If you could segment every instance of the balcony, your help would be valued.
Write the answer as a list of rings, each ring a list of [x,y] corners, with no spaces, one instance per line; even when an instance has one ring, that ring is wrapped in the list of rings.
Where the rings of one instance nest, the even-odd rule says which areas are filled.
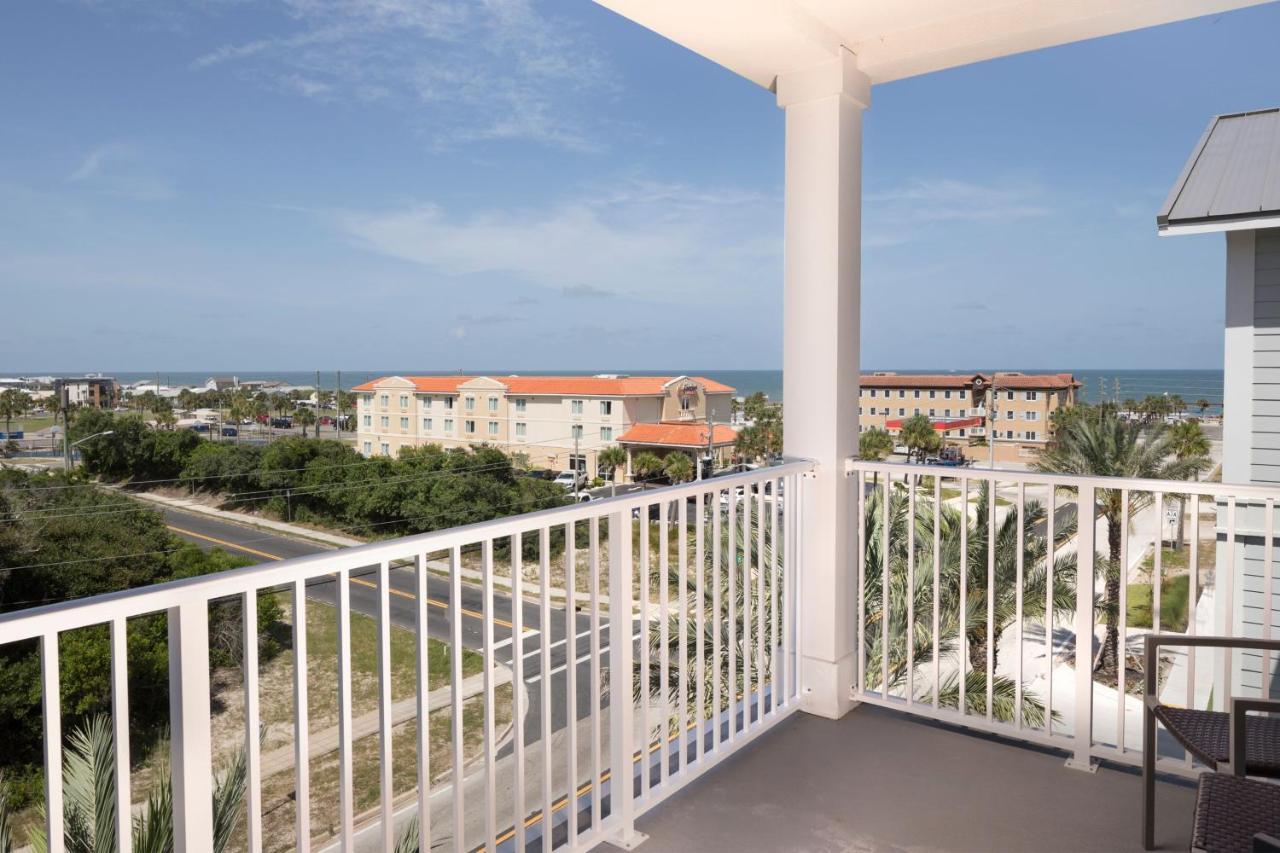
[[[0,643],[36,642],[41,650],[47,816],[50,838],[63,835],[64,733],[81,722],[48,700],[60,687],[59,640],[95,625],[110,631],[116,814],[137,813],[148,789],[131,773],[127,628],[131,620],[162,613],[168,619],[172,782],[176,850],[208,850],[214,827],[213,792],[229,761],[244,755],[246,794],[235,819],[248,849],[394,850],[419,814],[422,849],[586,849],[604,842],[630,847],[649,833],[648,849],[1138,849],[1141,747],[1138,645],[1150,631],[1271,636],[1231,602],[1272,593],[1220,568],[1274,540],[1276,490],[1208,483],[1100,479],[854,461],[842,476],[858,535],[850,589],[855,671],[845,697],[862,705],[838,721],[815,716],[808,668],[813,631],[801,617],[822,569],[807,553],[801,532],[813,517],[814,463],[798,461],[694,483],[13,613],[0,617]],[[1207,653],[1163,658],[1157,684],[1164,700],[1204,708],[1224,694],[1271,693],[1272,660]],[[1193,790],[1182,782],[1202,771],[1170,742],[1158,742],[1160,841],[1169,849],[1186,843]],[[256,602],[268,596],[286,606],[291,688],[264,706],[266,667],[260,660]],[[210,658],[210,609],[240,607],[243,666],[217,669]],[[353,619],[375,621],[377,665],[368,673],[353,653]],[[1115,548],[1126,571],[1116,610],[1103,602]],[[1095,665],[1108,639],[1106,612],[1116,612],[1114,637],[1123,666]],[[336,630],[333,649],[320,650],[308,613]],[[411,655],[392,655],[395,627],[410,629]],[[120,849],[128,849],[127,823],[117,827]],[[1123,522],[1113,529],[1101,513],[1115,510]],[[443,663],[428,646],[445,642]]]

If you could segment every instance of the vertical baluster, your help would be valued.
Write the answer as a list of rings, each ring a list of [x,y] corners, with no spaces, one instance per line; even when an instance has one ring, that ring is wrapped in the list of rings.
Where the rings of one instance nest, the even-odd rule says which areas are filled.
[[[695,599],[697,606],[695,618],[695,722],[695,756],[698,763],[703,760],[706,747],[704,733],[706,700],[705,691],[705,639],[706,623],[705,590],[705,505],[706,492],[699,491],[695,497],[695,563],[696,567],[695,584]]]
[[[640,639],[639,643],[641,696],[640,704],[641,729],[643,733],[641,749],[641,796],[648,794],[651,782],[650,765],[652,727],[649,717],[649,707],[652,694],[649,640],[650,636],[650,580],[651,568],[649,506],[644,504],[641,509],[639,545],[640,549]]]
[[[941,553],[941,536],[940,519],[942,514],[941,477],[934,476],[932,556],[933,560],[932,623],[931,637],[932,641],[932,703],[934,710],[938,709],[940,700],[940,641]]]
[[[996,498],[997,482],[994,478],[989,481],[988,496],[988,530],[987,577],[986,596],[987,600],[986,617],[986,714],[987,722],[991,723],[993,719],[993,710],[995,667],[994,650],[999,638],[996,628],[994,607],[995,601]]]
[[[244,679],[244,701],[247,811],[246,842],[251,853],[260,853],[262,846],[262,829],[261,822],[262,808],[260,754],[260,719],[259,696],[257,602],[256,590],[249,589],[242,595],[242,652]],[[124,773],[117,773],[117,786],[121,776],[127,780],[129,763],[127,751],[119,750],[120,736],[118,727],[117,732],[117,769],[125,769]],[[117,815],[129,814],[129,801],[127,793],[123,799],[123,810],[118,806]],[[123,841],[117,840],[118,853],[125,853],[129,848]],[[118,619],[120,640],[123,645],[124,621]],[[127,748],[127,709],[125,742]],[[120,821],[122,829],[129,821]],[[113,645],[117,637],[113,630]],[[129,834],[121,831],[122,837]]]
[[[1261,609],[1261,616],[1263,620],[1263,638],[1267,641],[1271,640],[1273,614],[1272,593],[1273,577],[1274,499],[1266,498],[1264,506],[1265,517],[1264,526],[1264,544],[1263,567],[1264,571],[1263,594],[1263,605]],[[1261,698],[1270,698],[1272,677],[1271,649],[1263,649],[1262,689]]]
[[[1227,516],[1227,541],[1225,565],[1218,567],[1216,574],[1219,583],[1226,587],[1224,593],[1225,635],[1229,637],[1238,637],[1234,606],[1234,579],[1238,562],[1236,545],[1237,521],[1236,497],[1228,495]],[[1225,649],[1220,653],[1223,664],[1221,672],[1221,688],[1217,695],[1224,697],[1231,696],[1232,682],[1233,655],[1231,649]],[[1225,710],[1226,704],[1225,698],[1220,709]]]
[[[1191,496],[1191,512],[1192,526],[1189,560],[1189,585],[1187,634],[1194,637],[1197,633],[1196,616],[1196,608],[1198,596],[1200,529],[1199,515],[1200,495]],[[1196,660],[1197,656],[1194,649],[1187,649],[1187,675],[1186,708],[1195,708]],[[1186,755],[1189,764],[1192,756]]]
[[[1056,485],[1050,481],[1048,485],[1047,514],[1046,519],[1045,609],[1044,616],[1046,675],[1045,700],[1045,727],[1046,735],[1052,735],[1054,649],[1053,644],[1054,618],[1054,578],[1056,502]]]
[[[659,667],[663,714],[660,723],[659,739],[660,781],[665,784],[669,777],[669,733],[672,710],[670,685],[669,586],[670,563],[669,556],[669,501],[664,499],[659,504],[659,607],[660,614],[659,631]]]
[[[1153,633],[1157,634],[1161,633],[1161,596],[1162,570],[1164,495],[1160,492],[1156,492],[1154,496],[1154,516],[1155,528],[1153,548],[1152,607],[1152,625]],[[1124,573],[1122,567],[1121,586],[1126,586]]]
[[[855,529],[857,544],[857,575],[858,579],[856,593],[857,628],[856,647],[856,692],[860,693],[867,690],[868,647],[866,625],[867,609],[866,590],[866,489],[864,472],[860,468],[855,474],[857,493],[855,499],[856,512]],[[799,660],[797,656],[797,668],[799,668]]]
[[[882,503],[881,542],[881,610],[880,615],[881,637],[880,694],[882,699],[888,699],[890,695],[890,687],[888,663],[889,657],[891,610],[890,561],[891,491],[891,476],[886,472],[881,494]]]
[[[131,775],[127,651],[127,620],[122,616],[111,621],[111,666],[113,729],[115,752],[116,853],[130,853],[132,840],[131,823]],[[251,853],[259,853],[261,846],[261,803],[260,770],[257,750],[249,751],[247,760],[249,804],[248,839]],[[250,669],[249,644],[247,638],[245,659],[246,681],[246,720],[250,706],[254,709],[254,726],[246,725],[246,732],[253,735],[252,743],[257,744],[256,711],[257,707],[256,634],[256,618],[246,621],[252,624],[256,636],[252,648],[254,667]],[[251,687],[248,673],[254,673]]]
[[[1015,630],[1015,646],[1017,650],[1015,692],[1015,727],[1021,729],[1023,725],[1023,706],[1024,652],[1023,648],[1024,610],[1024,583],[1026,542],[1025,541],[1025,500],[1026,484],[1025,480],[1020,480],[1017,488],[1016,527]]]
[[[296,846],[301,849],[310,849],[309,749],[309,724],[307,646],[307,620],[305,579],[300,578],[294,581],[292,593],[293,619],[292,633],[294,681],[295,807],[295,836]]]
[[[609,588],[611,615],[609,623],[610,679],[613,696],[610,717],[611,733],[610,756],[611,774],[610,797],[611,820],[616,822],[618,832],[609,839],[623,850],[633,849],[646,839],[644,835],[635,831],[635,793],[633,759],[636,753],[634,717],[634,696],[630,685],[633,660],[633,598],[631,517],[629,511],[622,509],[609,517]],[[641,775],[647,775],[647,734],[639,741]]]
[[[420,850],[431,851],[430,754],[429,608],[428,599],[428,555],[423,553],[417,556],[416,572],[415,621],[417,759],[417,802],[419,825]]]
[[[967,623],[968,550],[969,508],[968,500],[969,488],[969,481],[966,477],[961,479],[961,535],[959,577],[958,686],[958,713],[963,716],[967,711],[967,693],[965,686],[967,682],[968,652]]]
[[[344,851],[354,850],[354,814],[352,706],[351,640],[350,633],[350,588],[349,571],[344,568],[337,573],[337,644],[338,692],[339,766],[339,811],[340,837]]]
[[[751,553],[753,545],[751,533],[752,498],[750,485],[744,484],[742,499],[741,540],[741,586],[742,608],[741,642],[742,652],[742,679],[741,706],[742,729],[744,733],[751,728],[751,711],[753,703],[752,676],[753,643],[752,636],[754,632],[751,572]]]
[[[915,535],[916,517],[916,475],[907,475],[908,500],[907,519],[907,563],[906,608],[907,612],[906,625],[906,691],[905,695],[908,705],[912,704],[915,698],[914,683],[914,627],[915,611],[914,607],[915,585],[916,537]]]
[[[766,669],[765,646],[766,608],[765,583],[766,567],[764,556],[764,535],[766,527],[765,498],[765,481],[759,481],[757,486],[756,529],[756,602],[757,642],[756,665],[756,700],[757,706],[756,717],[757,723],[763,722],[765,711],[765,683]]]
[[[779,621],[778,610],[782,601],[779,584],[779,566],[778,553],[780,546],[779,528],[780,506],[783,500],[783,480],[778,478],[771,481],[773,490],[773,501],[771,517],[769,605],[771,621],[770,630],[770,688],[772,713],[776,715],[781,699],[779,691],[779,663],[778,658],[783,652],[784,647],[779,637]]]
[[[578,792],[579,780],[578,755],[578,706],[577,661],[576,572],[576,526],[574,520],[565,524],[566,548],[566,605],[565,620],[566,642],[566,718],[567,734],[568,798],[566,815],[569,849],[577,849],[579,824],[578,815]]]
[[[496,759],[497,735],[496,728],[494,667],[495,663],[494,640],[494,595],[493,540],[487,537],[482,544],[482,630],[484,713],[485,818],[485,849],[491,853],[496,849],[497,824],[496,813],[497,800]],[[516,639],[513,635],[513,645]]]
[[[450,653],[451,719],[453,832],[455,853],[466,853],[466,825],[463,714],[462,617],[461,546],[454,546],[450,552],[450,581],[449,614],[451,636]]]
[[[394,850],[394,823],[393,806],[394,794],[393,771],[393,735],[391,664],[391,639],[390,594],[391,586],[389,561],[384,560],[379,564],[378,577],[378,649],[377,660],[379,672],[379,739],[380,761],[380,810],[381,832],[384,849]]]
[[[727,531],[726,538],[727,608],[728,614],[726,639],[728,662],[728,694],[726,698],[728,714],[728,740],[731,745],[736,741],[736,704],[738,691],[736,641],[737,643],[736,570],[736,551],[735,520],[737,504],[736,490],[731,487],[726,492],[728,499]]]
[[[722,657],[722,629],[724,622],[721,597],[722,583],[722,529],[720,505],[726,494],[723,490],[713,493],[711,582],[712,586],[712,617],[713,621],[712,652],[712,660],[716,674],[712,682],[712,746],[713,752],[719,753],[721,736],[722,698],[721,691],[724,669]]]
[[[541,838],[543,853],[548,853],[552,848],[553,826],[553,762],[551,738],[552,730],[551,684],[552,678],[551,654],[552,618],[550,602],[550,553],[551,549],[550,528],[544,525],[539,531],[540,599],[539,603],[540,699],[542,779]]]
[[[48,853],[61,853],[65,852],[63,786],[61,700],[60,690],[58,636],[57,631],[41,636],[42,701],[44,732],[45,793],[45,828],[48,845]]]
[[[687,586],[688,558],[687,499],[681,498],[678,507],[678,581],[677,586],[679,599],[678,606],[678,614],[680,629],[678,674],[679,704],[679,727],[677,741],[677,769],[683,769],[687,760],[687,745],[689,714],[687,697],[688,693],[689,658],[688,653],[688,603]]]
[[[206,850],[213,833],[211,709],[208,646],[208,601],[196,596],[168,609],[168,633],[171,745],[170,755],[173,805],[174,853],[186,853]]]
[[[1092,642],[1094,635],[1094,590],[1095,586],[1096,490],[1092,482],[1084,482],[1077,490],[1078,541],[1076,591],[1075,628],[1075,712],[1074,755],[1069,764],[1080,769],[1090,769],[1094,766],[1091,759],[1093,722]]]
[[[599,518],[594,516],[589,519],[589,559],[588,563],[590,590],[591,626],[590,706],[592,751],[591,825],[594,830],[600,826],[601,817],[602,753],[602,731],[600,709],[600,698],[603,694],[601,675],[600,601]],[[613,619],[626,618],[626,613],[617,613]],[[620,767],[619,772],[619,785],[624,777]]]
[[[526,836],[525,731],[523,723],[525,719],[527,702],[524,675],[524,613],[522,547],[522,534],[518,532],[510,537],[510,554],[512,589],[511,599],[512,617],[511,642],[513,673],[513,711],[512,715],[513,735],[513,756],[515,775],[513,784],[515,849],[521,853],[526,851]]]
[[[1126,668],[1124,664],[1127,646],[1127,615],[1128,611],[1127,588],[1127,577],[1129,542],[1129,489],[1121,489],[1121,553],[1119,570],[1121,579],[1118,606],[1118,640],[1121,657],[1121,665],[1117,667],[1117,696],[1122,697],[1126,695]],[[1117,704],[1117,749],[1123,754],[1125,747],[1125,702],[1120,700]]]

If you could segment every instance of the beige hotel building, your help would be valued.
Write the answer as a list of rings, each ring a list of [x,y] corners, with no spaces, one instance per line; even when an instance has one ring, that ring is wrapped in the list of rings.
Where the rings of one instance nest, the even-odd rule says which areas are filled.
[[[902,374],[877,372],[860,377],[859,419],[860,429],[883,428],[896,435],[904,419],[919,414],[929,417],[947,445],[962,449],[966,457],[980,461],[990,459],[991,450],[987,442],[993,442],[995,462],[1032,462],[1051,441],[1050,416],[1057,409],[1075,404],[1080,383],[1070,374],[1028,374],[1012,372],[989,374]]]
[[[576,467],[590,477],[610,475],[597,467],[598,451],[615,444],[628,450],[627,480],[631,474],[630,459],[644,449],[660,455],[677,450],[703,457],[708,450],[708,413],[712,424],[711,450],[721,461],[731,453],[737,432],[729,425],[734,388],[702,377],[597,375],[591,376],[390,376],[357,385],[357,448],[364,456],[397,455],[401,448],[435,444],[445,447],[494,446],[510,454],[526,454],[529,467],[563,471]]]

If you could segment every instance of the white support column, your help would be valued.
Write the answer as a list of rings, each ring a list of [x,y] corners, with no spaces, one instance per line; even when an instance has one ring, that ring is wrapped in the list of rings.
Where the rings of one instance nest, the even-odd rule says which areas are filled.
[[[174,848],[177,853],[189,853],[210,849],[213,837],[211,717],[208,642],[208,603],[202,599],[193,599],[168,610],[168,633],[172,783]]]
[[[1224,368],[1223,466],[1222,481],[1228,483],[1248,483],[1252,480],[1253,409],[1255,298],[1255,249],[1256,231],[1228,231],[1226,235],[1226,280]]]
[[[861,117],[870,102],[870,79],[857,68],[855,55],[842,49],[840,56],[822,65],[778,77],[777,102],[786,112],[784,284],[784,411],[785,454],[817,460],[817,473],[804,482],[804,515],[800,520],[799,544],[804,557],[800,604],[800,674],[806,712],[837,719],[853,707],[855,646],[856,522],[852,480],[845,475],[845,460],[857,452],[860,324]]]

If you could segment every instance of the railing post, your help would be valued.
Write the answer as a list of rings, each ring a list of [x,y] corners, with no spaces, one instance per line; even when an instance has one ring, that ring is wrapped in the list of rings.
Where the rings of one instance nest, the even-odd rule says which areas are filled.
[[[623,510],[609,515],[609,584],[610,606],[609,629],[610,739],[610,815],[617,828],[608,840],[624,850],[634,849],[646,840],[648,836],[635,830],[634,713],[633,682],[634,659],[633,640],[633,598],[632,529],[630,510]],[[646,757],[642,755],[641,773]]]
[[[213,839],[211,718],[208,640],[208,603],[202,598],[198,598],[168,609],[169,670],[174,849],[178,853],[194,853],[211,850]]]
[[[1075,630],[1075,652],[1074,755],[1065,763],[1070,768],[1095,773],[1098,765],[1091,758],[1093,723],[1092,716],[1093,681],[1092,670],[1093,658],[1096,520],[1096,487],[1090,483],[1081,483],[1077,493],[1077,552]],[[1046,631],[1052,632],[1052,613],[1045,613]],[[1050,660],[1048,677],[1052,680],[1052,660]],[[1123,666],[1123,648],[1118,653]]]

